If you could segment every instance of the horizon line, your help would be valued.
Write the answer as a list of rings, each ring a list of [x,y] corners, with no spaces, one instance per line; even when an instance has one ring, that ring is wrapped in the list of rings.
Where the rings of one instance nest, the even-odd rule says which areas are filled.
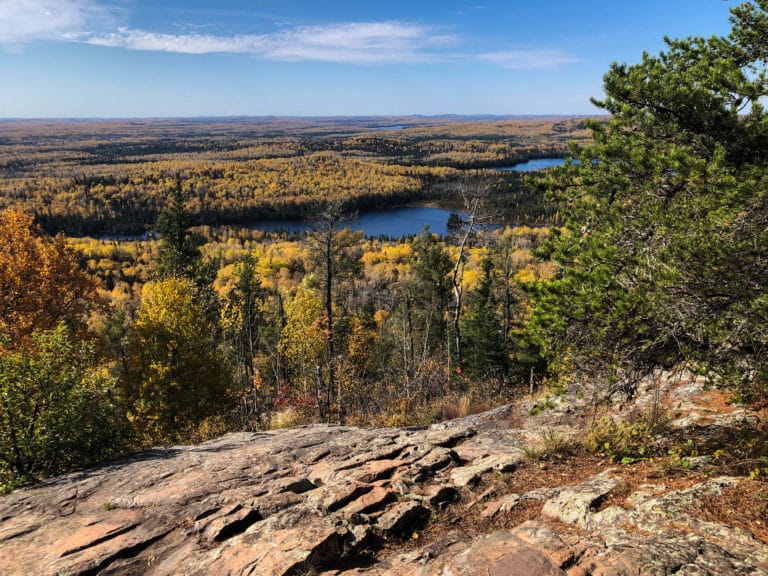
[[[414,114],[330,114],[326,115],[280,114],[265,114],[261,115],[251,114],[218,115],[214,114],[208,115],[172,116],[155,115],[151,116],[18,116],[0,117],[0,122],[29,121],[113,121],[146,120],[215,120],[238,119],[365,119],[378,119],[382,118],[397,119],[423,119],[482,118],[494,119],[513,118],[586,118],[604,116],[609,116],[604,113],[589,114],[585,113],[535,113],[513,114],[481,113],[464,113],[422,114]]]

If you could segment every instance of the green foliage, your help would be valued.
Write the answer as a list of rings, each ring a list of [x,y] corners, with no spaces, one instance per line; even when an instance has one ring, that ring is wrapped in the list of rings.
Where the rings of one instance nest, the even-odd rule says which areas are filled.
[[[639,65],[613,64],[605,77],[606,99],[596,103],[612,115],[609,121],[591,123],[595,144],[571,149],[578,162],[567,166],[550,178],[549,185],[566,219],[566,231],[556,236],[542,252],[562,265],[559,279],[538,287],[530,326],[533,337],[556,368],[566,367],[616,376],[612,382],[629,382],[624,376],[688,361],[728,377],[732,385],[768,378],[768,199],[765,164],[768,159],[768,120],[760,99],[768,90],[763,54],[751,40],[766,27],[768,3],[761,1],[734,11],[734,30],[729,38],[667,40],[668,49],[657,56],[644,55]]]
[[[493,263],[490,258],[485,258],[481,264],[482,275],[477,286],[467,297],[467,310],[462,319],[462,331],[464,343],[463,359],[465,371],[471,376],[478,377],[499,377],[505,375],[508,365],[508,358],[504,344],[500,319],[496,312],[497,304],[492,291],[492,277]]]
[[[175,276],[193,279],[199,275],[202,263],[202,257],[199,249],[200,241],[188,232],[192,224],[190,216],[185,207],[186,194],[183,189],[181,178],[177,173],[174,185],[170,192],[170,207],[158,216],[155,226],[161,236],[158,259],[158,274],[164,278]]]
[[[191,281],[180,278],[170,278],[145,284],[142,293],[142,301],[128,343],[128,368],[124,384],[129,416],[142,442],[174,441],[184,439],[207,418],[223,413],[231,401],[228,394],[231,377],[228,365],[216,340],[216,327],[211,323]]]
[[[122,446],[125,431],[116,401],[114,381],[103,375],[97,364],[93,344],[88,341],[75,341],[69,328],[61,324],[52,330],[35,332],[29,349],[14,351],[0,356],[0,484],[8,482],[10,486],[66,470],[88,465],[117,452]]]
[[[585,444],[590,452],[610,457],[614,461],[624,464],[631,464],[640,460],[651,458],[658,453],[658,446],[654,436],[657,431],[644,419],[634,422],[617,421],[609,415],[593,422],[588,432]]]
[[[544,400],[536,402],[533,407],[529,411],[529,416],[536,416],[547,410],[552,410],[557,407],[553,400],[548,396]]]
[[[412,271],[411,280],[408,286],[415,310],[414,319],[415,329],[421,336],[418,343],[424,349],[432,351],[444,344],[446,340],[447,322],[446,316],[450,293],[450,283],[447,276],[452,268],[452,263],[447,252],[436,236],[435,237],[426,226],[421,235],[414,239],[413,246]]]

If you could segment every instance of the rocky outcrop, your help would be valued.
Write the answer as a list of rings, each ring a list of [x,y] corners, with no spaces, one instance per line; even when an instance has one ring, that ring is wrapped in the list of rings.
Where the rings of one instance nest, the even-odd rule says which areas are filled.
[[[621,466],[603,470],[575,483],[533,489],[507,488],[526,460],[526,449],[544,420],[532,420],[522,427],[512,426],[519,408],[510,406],[472,417],[418,429],[364,429],[322,425],[260,433],[231,434],[201,445],[160,448],[139,453],[99,468],[66,476],[0,497],[0,573],[4,575],[181,575],[414,575],[494,575],[751,574],[768,574],[768,547],[744,529],[703,519],[693,513],[696,503],[738,486],[746,479],[714,478],[675,490],[660,483],[627,490]],[[550,426],[572,426],[565,411]],[[473,528],[463,525],[461,516],[472,514],[478,519]]]

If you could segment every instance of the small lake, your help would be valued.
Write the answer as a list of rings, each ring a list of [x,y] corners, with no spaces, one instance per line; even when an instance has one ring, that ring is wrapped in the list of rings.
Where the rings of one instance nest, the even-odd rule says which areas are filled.
[[[356,220],[348,222],[348,226],[356,231],[363,230],[367,237],[387,236],[393,238],[420,234],[426,224],[432,232],[442,236],[449,234],[447,223],[451,211],[438,208],[424,207],[406,207],[361,213]],[[287,220],[285,221],[266,221],[253,223],[247,228],[269,232],[286,232],[292,235],[302,233],[311,227],[311,223],[305,220]]]
[[[509,166],[491,168],[492,170],[501,171],[509,171],[526,172],[542,170],[563,165],[567,162],[565,158],[545,158],[543,159],[535,159]]]
[[[426,224],[432,232],[444,237],[449,234],[447,223],[451,211],[439,208],[423,207],[405,207],[358,214],[358,218],[343,225],[357,231],[362,229],[367,237],[381,237],[398,238],[420,234]],[[283,221],[260,221],[247,225],[241,226],[233,225],[228,227],[233,229],[242,228],[295,235],[306,232],[313,224],[306,220],[285,220]],[[105,241],[132,241],[145,240],[158,237],[155,232],[146,232],[142,234],[131,235],[127,234],[98,235],[98,239]]]

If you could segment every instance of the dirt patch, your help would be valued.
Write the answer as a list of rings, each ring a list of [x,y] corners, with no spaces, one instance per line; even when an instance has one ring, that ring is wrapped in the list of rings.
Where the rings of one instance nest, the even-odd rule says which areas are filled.
[[[598,510],[602,510],[612,506],[627,508],[631,507],[625,502],[628,496],[639,489],[644,485],[653,485],[659,488],[655,493],[659,496],[675,491],[683,490],[691,487],[696,484],[706,481],[707,476],[703,473],[677,468],[664,467],[664,462],[652,461],[643,461],[628,465],[624,465],[616,467],[616,475],[622,478],[623,482],[609,493],[601,502]]]
[[[721,495],[713,495],[702,498],[691,511],[692,515],[702,520],[721,523],[741,528],[749,532],[756,538],[768,545],[768,484],[751,480],[743,480],[738,485],[725,488]]]
[[[544,461],[526,460],[512,473],[491,472],[483,475],[478,483],[471,489],[461,490],[459,499],[432,515],[431,519],[423,529],[402,540],[384,542],[382,548],[401,551],[425,546],[439,541],[451,532],[469,539],[501,529],[511,529],[527,521],[536,519],[550,521],[540,515],[547,496],[547,489],[579,484],[609,468],[624,480],[601,501],[598,510],[613,506],[627,507],[626,498],[645,484],[659,486],[658,495],[689,488],[694,485],[706,481],[707,477],[704,473],[666,467],[659,461],[646,461],[628,465],[616,464],[604,458],[588,454],[580,454]],[[733,500],[739,495],[736,491],[718,506],[703,505],[709,512],[711,520],[744,527],[748,525],[762,529],[768,538],[768,518],[750,520],[737,524],[733,520],[738,518],[740,504]],[[526,495],[539,490],[537,499],[522,497],[515,505],[492,514],[487,513],[496,501],[510,494]],[[754,482],[764,488],[766,510],[768,510],[768,486]],[[572,532],[577,528],[568,524],[568,530]]]

